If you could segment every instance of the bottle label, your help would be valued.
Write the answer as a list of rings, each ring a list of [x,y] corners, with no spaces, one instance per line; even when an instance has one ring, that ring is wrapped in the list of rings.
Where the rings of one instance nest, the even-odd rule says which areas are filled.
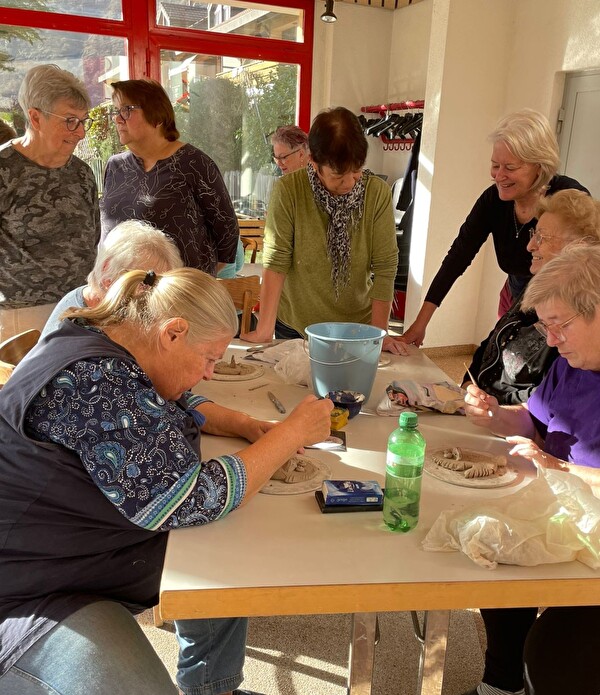
[[[386,466],[389,472],[396,476],[408,478],[419,477],[422,473],[424,458],[423,454],[419,453],[414,456],[401,456],[393,453],[388,450],[386,460]]]

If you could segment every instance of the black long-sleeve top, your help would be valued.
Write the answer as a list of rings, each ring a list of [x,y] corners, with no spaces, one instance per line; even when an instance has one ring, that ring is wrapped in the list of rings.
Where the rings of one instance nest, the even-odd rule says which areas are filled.
[[[502,201],[499,197],[496,186],[493,185],[486,189],[477,201],[463,224],[431,284],[424,300],[439,306],[456,281],[465,271],[472,262],[489,235],[492,234],[498,265],[509,277],[509,283],[513,297],[517,297],[530,279],[531,254],[526,250],[529,240],[529,229],[537,224],[537,219],[533,218],[528,223],[515,225],[513,201]],[[551,179],[545,195],[551,195],[560,190],[567,189],[575,189],[590,192],[576,180],[562,175],[556,175]]]

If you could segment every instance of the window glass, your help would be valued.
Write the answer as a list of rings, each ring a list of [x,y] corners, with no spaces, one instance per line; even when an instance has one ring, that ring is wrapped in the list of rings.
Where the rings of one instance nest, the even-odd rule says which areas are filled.
[[[111,104],[111,91],[109,84],[114,81],[128,78],[128,64],[125,38],[0,25],[0,69],[2,76],[0,83],[0,117],[14,127],[18,135],[23,135],[25,128],[25,118],[17,99],[18,91],[24,76],[29,69],[39,64],[53,63],[82,79],[90,96],[93,108],[89,111],[94,121],[85,139],[80,142],[75,153],[92,167],[101,191],[103,167],[108,157],[120,149],[118,138],[107,117],[107,109]]]
[[[298,65],[269,61],[161,51],[161,80],[173,103],[182,140],[197,146],[213,158],[222,173],[238,216],[264,217],[273,182],[279,172],[273,163],[270,136],[278,126],[296,124]]]
[[[73,14],[105,19],[114,19],[118,20],[122,19],[122,5],[121,0],[0,0],[0,8],[3,7],[50,12]]]
[[[229,34],[234,34],[299,42],[303,42],[303,11],[297,8],[273,7],[266,5],[239,1],[234,4],[215,4],[198,0],[172,0],[168,2],[157,0],[157,24],[163,26],[173,26]]]

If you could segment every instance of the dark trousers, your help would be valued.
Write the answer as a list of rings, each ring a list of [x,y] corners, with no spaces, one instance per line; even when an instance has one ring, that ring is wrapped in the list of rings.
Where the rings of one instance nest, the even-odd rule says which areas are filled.
[[[600,668],[597,662],[600,652],[600,606],[586,607],[548,608],[536,619],[538,608],[492,609],[482,609],[481,614],[485,624],[487,639],[483,682],[514,693],[524,687],[527,695],[600,695]]]
[[[299,332],[283,323],[277,319],[275,326],[275,339],[295,339],[303,337]]]
[[[528,695],[600,695],[600,667],[598,660],[600,653],[600,606],[579,607],[549,608],[536,620],[527,637],[524,650],[525,690]]]
[[[485,655],[485,668],[483,682],[504,690],[515,692],[523,688],[523,651],[527,636],[536,619],[538,608],[515,608],[513,609],[481,609],[481,614],[485,624],[487,639],[487,647]]]

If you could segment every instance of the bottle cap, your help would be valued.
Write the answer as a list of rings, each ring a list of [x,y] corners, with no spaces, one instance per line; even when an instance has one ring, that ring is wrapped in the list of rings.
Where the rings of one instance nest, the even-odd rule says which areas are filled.
[[[415,428],[417,427],[418,417],[416,413],[409,411],[405,411],[400,414],[399,423],[400,427]]]

